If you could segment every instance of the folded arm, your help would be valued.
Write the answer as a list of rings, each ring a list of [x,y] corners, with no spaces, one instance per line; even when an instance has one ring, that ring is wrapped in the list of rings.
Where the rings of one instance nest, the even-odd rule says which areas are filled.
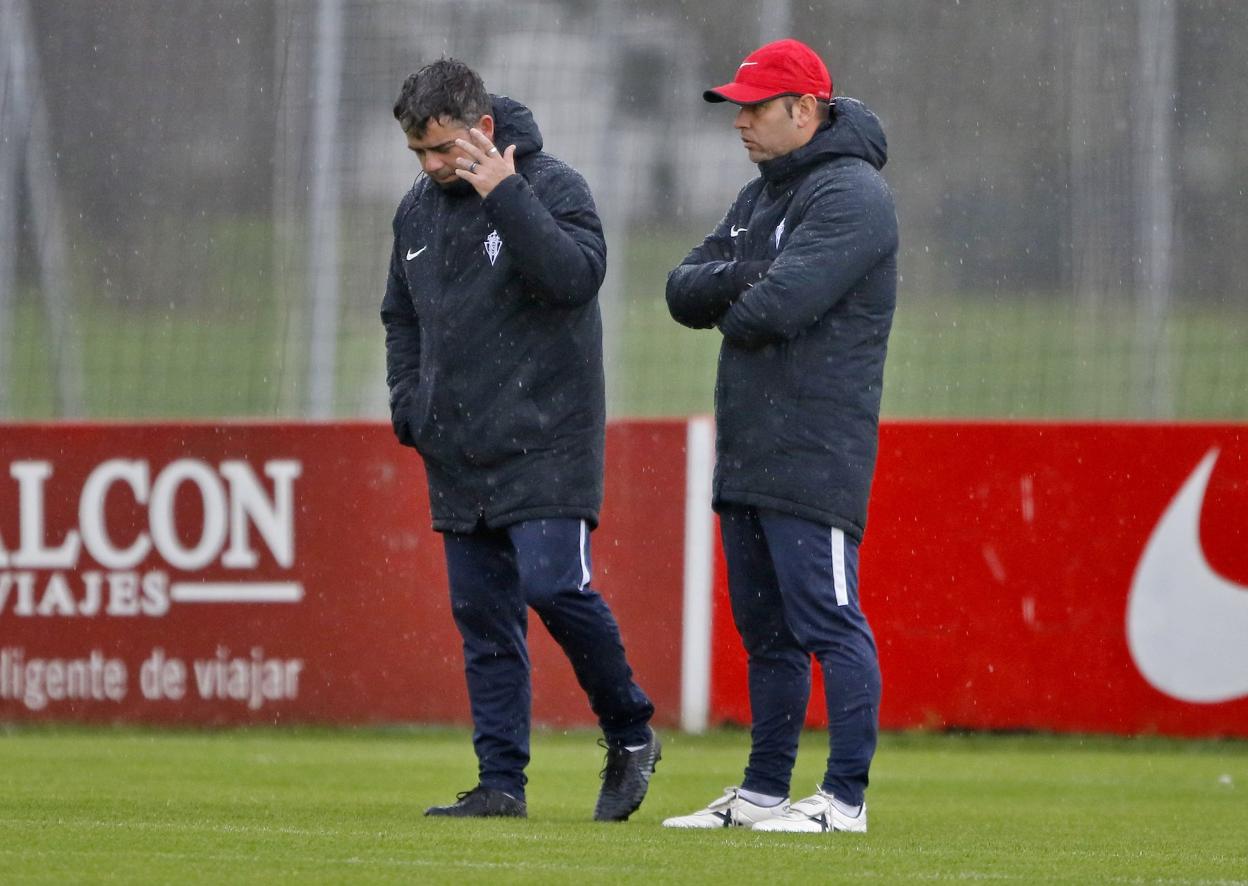
[[[738,220],[744,215],[742,204],[747,201],[743,193],[711,234],[684,259],[667,277],[666,299],[671,316],[680,324],[693,328],[712,328],[743,292],[760,281],[767,272],[771,261],[765,259],[738,261],[733,259],[734,247],[732,232]]]
[[[726,339],[747,348],[790,339],[820,320],[873,266],[896,249],[897,238],[896,217],[882,181],[855,177],[823,184],[812,195],[803,219],[793,228],[784,247],[771,266],[765,278],[735,301],[717,323]]]

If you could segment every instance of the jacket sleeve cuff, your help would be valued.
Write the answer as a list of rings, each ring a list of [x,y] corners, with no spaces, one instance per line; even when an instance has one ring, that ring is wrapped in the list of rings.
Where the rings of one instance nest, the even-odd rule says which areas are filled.
[[[770,267],[771,262],[767,260],[742,260],[730,262],[730,271],[736,292],[740,293],[762,280]]]
[[[518,204],[522,203],[524,193],[529,190],[527,183],[523,177],[516,172],[500,181],[483,200],[486,211],[495,222],[505,226],[518,214],[524,212]]]

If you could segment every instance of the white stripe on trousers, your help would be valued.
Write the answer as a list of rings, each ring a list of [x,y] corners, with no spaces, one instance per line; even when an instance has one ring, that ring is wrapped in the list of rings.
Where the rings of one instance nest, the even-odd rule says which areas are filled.
[[[580,538],[579,547],[582,578],[578,590],[584,590],[591,580],[587,552],[588,533],[586,521],[581,519],[580,524]]]
[[[831,528],[831,547],[835,595],[838,606],[849,606],[849,601],[845,569],[844,532],[836,528]]]

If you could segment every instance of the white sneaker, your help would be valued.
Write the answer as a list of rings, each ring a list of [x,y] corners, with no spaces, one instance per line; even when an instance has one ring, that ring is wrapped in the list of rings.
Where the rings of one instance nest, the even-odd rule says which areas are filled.
[[[749,829],[756,827],[759,823],[777,819],[788,809],[788,798],[774,806],[759,806],[741,797],[737,787],[727,787],[724,795],[703,809],[688,815],[669,818],[663,821],[663,826],[668,828],[707,829],[738,827]]]
[[[833,796],[819,789],[815,795],[791,804],[785,814],[759,823],[753,830],[773,832],[812,833],[840,832],[867,833],[867,813],[865,801],[854,817],[846,815],[833,801]]]

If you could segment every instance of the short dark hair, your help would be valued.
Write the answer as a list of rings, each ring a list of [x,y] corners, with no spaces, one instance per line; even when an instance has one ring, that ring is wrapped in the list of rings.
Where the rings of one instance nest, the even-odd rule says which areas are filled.
[[[492,110],[491,101],[480,76],[464,63],[453,58],[442,58],[423,67],[405,80],[393,109],[394,116],[404,131],[422,137],[430,120],[440,121],[445,118],[472,125]]]

